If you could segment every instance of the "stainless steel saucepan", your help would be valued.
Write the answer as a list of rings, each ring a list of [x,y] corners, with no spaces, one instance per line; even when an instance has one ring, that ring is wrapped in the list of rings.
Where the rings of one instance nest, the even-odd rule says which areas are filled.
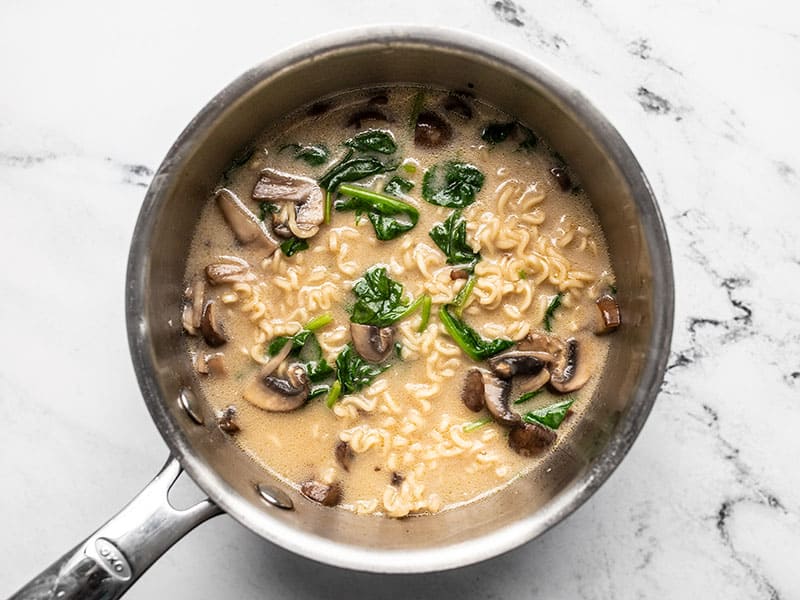
[[[122,511],[17,593],[13,599],[116,599],[167,549],[199,523],[224,511],[257,534],[300,555],[341,567],[385,573],[410,573],[449,569],[487,559],[529,541],[566,517],[591,496],[622,460],[644,423],[662,381],[670,343],[673,314],[673,276],[666,233],[653,194],[636,159],[615,129],[582,95],[537,62],[480,38],[453,31],[411,27],[392,27],[343,32],[292,49],[243,74],[204,107],[171,148],[154,177],[143,204],[131,245],[127,277],[126,312],[131,355],[145,402],[172,454],[165,467]],[[449,512],[402,520],[360,516],[315,505],[262,470],[217,429],[215,417],[201,398],[182,338],[180,314],[185,260],[199,211],[230,161],[258,133],[292,109],[335,91],[409,82],[444,89],[465,90],[530,124],[551,143],[580,176],[606,234],[626,323],[617,333],[591,409],[537,471],[489,498]],[[187,510],[174,509],[166,494],[183,468],[209,498]]]

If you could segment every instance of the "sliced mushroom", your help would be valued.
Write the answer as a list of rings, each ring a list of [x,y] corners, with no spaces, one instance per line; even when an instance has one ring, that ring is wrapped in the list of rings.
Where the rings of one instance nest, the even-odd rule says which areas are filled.
[[[222,262],[212,263],[206,266],[205,271],[206,278],[212,286],[231,283],[249,282],[254,281],[256,277],[247,261],[233,256],[221,256],[217,258]]]
[[[517,344],[517,349],[521,351],[539,353],[538,356],[547,363],[552,362],[555,358],[556,354],[563,351],[564,346],[564,342],[555,336],[541,332],[531,332],[526,338]]]
[[[539,454],[555,442],[557,435],[554,431],[539,424],[521,423],[510,430],[509,437],[509,445],[512,450],[525,457],[531,457]]]
[[[264,377],[258,376],[244,389],[243,396],[248,402],[264,410],[272,412],[289,412],[297,409],[304,405],[308,399],[310,387],[309,380],[304,368],[299,364],[292,364],[288,370],[286,379],[268,375]]]
[[[591,375],[587,366],[584,361],[579,360],[579,346],[578,342],[575,338],[571,338],[566,341],[564,350],[556,355],[554,362],[551,365],[551,372],[550,383],[556,390],[562,393],[567,393],[575,391],[581,388],[588,380]]]
[[[539,390],[541,388],[548,383],[551,375],[548,369],[543,368],[538,374],[526,377],[518,380],[518,391],[522,394]]]
[[[385,360],[391,353],[393,348],[394,334],[394,329],[391,327],[384,327],[380,328],[376,326],[353,323],[351,323],[350,329],[354,347],[356,351],[361,357],[370,362],[379,363]]]
[[[545,368],[548,355],[544,352],[512,350],[489,359],[488,364],[493,373],[502,379],[510,379],[518,375],[537,375]]]
[[[341,495],[341,491],[340,487],[337,483],[325,484],[315,480],[308,480],[301,485],[301,493],[311,500],[329,507],[335,506],[339,502]]]
[[[335,444],[334,450],[335,458],[345,471],[349,471],[350,466],[355,455],[348,442],[340,440]]]
[[[561,167],[555,167],[550,169],[550,173],[559,185],[562,191],[569,191],[572,187],[572,183],[569,175],[565,169]]]
[[[234,420],[236,414],[236,410],[234,406],[227,406],[219,417],[217,421],[219,429],[225,433],[230,434],[237,433],[240,429]]]
[[[196,276],[189,287],[187,287],[184,293],[185,304],[182,313],[182,324],[187,333],[191,335],[197,335],[201,324],[202,317],[205,287],[202,279]]]
[[[455,94],[450,94],[443,100],[443,108],[447,111],[456,115],[464,120],[469,120],[472,118],[473,112],[471,107],[464,99],[461,95]]]
[[[465,279],[469,279],[469,272],[467,269],[459,268],[453,268],[450,272],[450,280]]]
[[[272,168],[261,170],[260,178],[253,189],[252,199],[284,204],[279,212],[273,215],[273,224],[275,231],[285,237],[293,235],[300,238],[309,238],[316,234],[324,218],[324,203],[322,190],[314,180],[307,177],[289,174]]]
[[[366,121],[387,122],[390,120],[384,112],[374,108],[367,108],[355,112],[348,120],[346,124],[349,127],[353,127],[358,129],[362,128],[362,124]]]
[[[216,199],[225,219],[239,242],[246,245],[253,244],[264,249],[269,257],[279,247],[279,243],[267,228],[241,201],[233,192],[224,187],[217,191]]]
[[[309,116],[318,116],[322,115],[326,113],[332,108],[333,104],[331,101],[318,101],[310,106],[305,113]]]
[[[212,300],[206,303],[205,307],[203,308],[200,329],[203,337],[207,344],[212,347],[218,347],[224,345],[228,340],[224,330],[219,316],[216,302]]]
[[[509,395],[511,387],[509,382],[500,379],[487,370],[475,367],[468,371],[462,391],[462,400],[468,408],[477,412],[474,406],[478,406],[479,411],[482,402],[496,421],[505,426],[512,426],[522,421],[520,416],[509,408]]]
[[[596,304],[599,310],[601,317],[601,323],[596,333],[601,334],[608,333],[617,329],[621,323],[621,319],[619,306],[615,298],[610,294],[603,294],[597,299]]]
[[[418,116],[416,125],[414,138],[415,144],[427,148],[437,148],[442,146],[450,140],[452,136],[452,128],[444,119],[434,112],[428,111],[423,111]]]
[[[484,408],[485,404],[485,396],[483,380],[483,376],[480,369],[474,368],[467,372],[461,394],[462,401],[471,411],[478,412]]]
[[[405,478],[402,474],[394,470],[391,475],[390,484],[395,487],[400,487],[403,482]]]
[[[384,105],[388,104],[389,99],[387,93],[378,93],[370,98],[367,103],[369,105]]]

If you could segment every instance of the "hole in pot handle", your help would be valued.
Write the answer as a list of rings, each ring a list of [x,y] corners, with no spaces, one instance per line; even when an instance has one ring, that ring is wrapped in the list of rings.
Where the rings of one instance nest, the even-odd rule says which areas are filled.
[[[222,513],[221,509],[208,498],[184,510],[176,510],[168,500],[169,491],[183,470],[177,459],[171,456],[155,477],[132,501],[87,539],[68,552],[12,596],[9,600],[112,600],[118,598],[167,550],[193,528],[210,518]]]

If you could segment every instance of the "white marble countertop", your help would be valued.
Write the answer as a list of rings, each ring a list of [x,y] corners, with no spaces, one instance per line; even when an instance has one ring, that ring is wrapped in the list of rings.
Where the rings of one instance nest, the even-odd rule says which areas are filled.
[[[730,598],[800,598],[800,433],[800,156],[796,147],[800,136],[800,16],[793,2],[645,0],[371,2],[215,3],[144,1],[114,7],[108,2],[74,3],[3,2],[0,10],[0,194],[4,216],[0,221],[2,366],[0,370],[0,566],[0,596],[8,595],[116,511],[152,477],[168,453],[139,396],[128,353],[123,310],[125,267],[130,236],[150,176],[179,132],[214,93],[245,69],[290,44],[340,27],[396,21],[445,25],[482,33],[539,58],[583,90],[622,132],[646,170],[659,198],[674,253],[677,301],[673,355],[664,388],[641,435],[621,467],[588,503],[555,529],[514,552],[479,565],[441,574],[391,577],[350,572],[313,563],[267,543],[223,515],[188,535],[133,587],[128,598],[329,598],[335,596],[383,598],[683,598],[687,596]]]

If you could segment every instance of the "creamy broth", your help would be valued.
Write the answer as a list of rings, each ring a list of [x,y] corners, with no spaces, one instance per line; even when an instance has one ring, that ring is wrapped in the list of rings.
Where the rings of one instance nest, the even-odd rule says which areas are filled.
[[[341,488],[337,504],[342,509],[397,517],[444,510],[490,495],[531,470],[568,435],[590,406],[613,336],[595,334],[599,313],[596,300],[613,289],[614,280],[603,235],[587,198],[558,157],[540,139],[533,147],[526,127],[513,125],[505,140],[485,141],[481,134],[489,123],[514,123],[508,115],[466,96],[455,101],[444,92],[400,87],[377,91],[347,93],[295,112],[255,139],[252,155],[226,173],[220,183],[269,224],[273,215],[251,197],[263,169],[268,168],[316,180],[347,153],[342,141],[370,128],[391,132],[397,147],[393,154],[366,153],[396,169],[351,183],[380,192],[388,180],[399,175],[415,185],[397,198],[419,210],[418,224],[394,239],[380,242],[368,216],[333,210],[330,224],[322,224],[305,249],[287,257],[281,249],[268,256],[263,248],[238,242],[213,196],[200,214],[186,270],[187,287],[223,256],[241,258],[249,264],[246,281],[203,286],[203,301],[214,300],[227,342],[212,349],[197,330],[186,336],[188,353],[199,369],[198,379],[205,396],[239,447],[267,470],[298,490],[308,480]],[[476,166],[485,177],[474,201],[462,210],[468,245],[481,256],[474,268],[474,288],[462,308],[461,319],[485,338],[521,341],[531,334],[544,335],[545,321],[550,323],[554,340],[578,339],[580,366],[592,375],[580,389],[564,395],[547,386],[522,404],[516,377],[509,396],[511,410],[521,414],[574,398],[553,442],[533,456],[522,456],[509,446],[509,429],[483,409],[473,413],[461,399],[468,370],[488,363],[471,359],[448,333],[439,316],[440,307],[451,303],[469,279],[451,277],[455,268],[428,233],[451,216],[455,209],[431,204],[422,197],[424,173],[453,159]],[[331,321],[314,331],[324,358],[331,366],[351,339],[350,326],[354,282],[376,265],[385,267],[389,277],[400,284],[409,303],[426,295],[431,299],[430,319],[423,331],[421,308],[396,322],[387,368],[360,391],[342,394],[329,409],[326,392],[289,412],[264,411],[243,398],[244,391],[269,361],[268,346],[277,337],[297,334],[310,320],[329,314]],[[424,117],[430,110],[449,123],[451,138],[437,149],[416,144],[413,120],[421,108]],[[287,144],[322,144],[330,154],[317,166],[296,157],[299,148]],[[207,356],[221,352],[225,374],[205,365]],[[284,378],[291,356],[274,374]],[[344,466],[334,448],[350,455]]]

